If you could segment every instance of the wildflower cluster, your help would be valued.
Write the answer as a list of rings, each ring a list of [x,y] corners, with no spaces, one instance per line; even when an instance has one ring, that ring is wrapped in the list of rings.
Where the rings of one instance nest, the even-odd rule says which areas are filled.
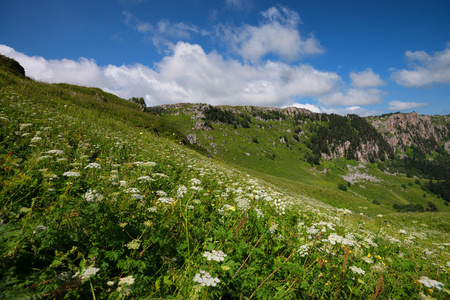
[[[215,287],[221,281],[217,278],[214,278],[207,272],[203,270],[200,270],[199,273],[198,273],[194,276],[193,281],[197,283],[201,286],[211,286]]]

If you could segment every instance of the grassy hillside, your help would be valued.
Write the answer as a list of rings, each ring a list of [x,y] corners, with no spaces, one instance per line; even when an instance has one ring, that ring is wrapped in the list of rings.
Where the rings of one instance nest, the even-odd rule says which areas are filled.
[[[208,118],[199,114],[198,104],[186,104],[157,111],[161,117],[173,124],[187,135],[196,135],[197,144],[201,145],[215,157],[242,167],[247,171],[254,171],[265,179],[268,174],[271,179],[290,183],[286,185],[295,193],[310,196],[337,207],[348,208],[374,216],[380,213],[392,213],[403,210],[394,208],[400,206],[409,206],[405,210],[416,204],[427,210],[431,201],[440,212],[450,212],[449,203],[427,189],[427,180],[414,178],[399,174],[393,175],[379,169],[387,169],[381,161],[363,165],[354,161],[343,158],[324,160],[319,165],[307,160],[314,155],[309,145],[325,121],[318,118],[304,118],[300,123],[297,115],[268,111],[263,118],[252,116],[252,109],[245,107],[232,107],[237,120],[222,118],[219,122],[208,123],[204,126],[196,128],[196,124]],[[241,126],[245,114],[249,116],[249,126]],[[339,190],[338,185],[344,185],[348,191]]]
[[[344,192],[327,185],[329,175],[337,182],[340,174],[347,174],[347,161],[333,167],[337,175],[322,173],[299,161],[292,173],[306,180],[300,181],[245,170],[205,156],[183,145],[183,135],[154,115],[140,111],[135,104],[95,89],[64,85],[50,85],[33,81],[0,67],[0,283],[0,299],[48,298],[53,299],[300,299],[308,298],[329,299],[412,299],[427,296],[442,300],[448,297],[450,262],[448,224],[450,213],[410,213],[370,216],[372,208],[389,213],[390,208],[373,204],[356,194],[364,189]],[[415,187],[402,191],[397,183],[390,187],[400,203]],[[337,208],[317,200],[322,198],[341,207],[345,206],[339,199],[364,212],[360,214],[346,208]],[[233,143],[236,148],[248,146],[239,139]],[[377,193],[367,182],[365,189]],[[276,159],[285,152],[275,152]],[[407,184],[410,179],[398,178]],[[383,173],[373,173],[383,179]]]

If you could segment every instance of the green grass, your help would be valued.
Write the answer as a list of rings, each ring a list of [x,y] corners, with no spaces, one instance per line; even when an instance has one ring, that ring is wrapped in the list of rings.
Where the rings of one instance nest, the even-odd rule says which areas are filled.
[[[271,164],[273,176],[211,158],[183,145],[183,134],[153,115],[139,111],[134,104],[95,89],[63,85],[49,85],[32,81],[0,68],[0,273],[0,299],[48,298],[89,299],[367,299],[414,299],[424,295],[445,300],[449,295],[449,234],[448,213],[397,214],[386,205],[378,206],[352,193],[340,191],[335,184],[346,171],[347,161],[326,166],[332,171],[320,175],[298,159],[290,171],[296,180],[276,176],[282,169]],[[292,163],[282,150],[277,148],[275,162]],[[234,149],[249,150],[243,138],[229,145]],[[427,287],[424,276],[443,284],[445,288]],[[392,185],[407,184],[410,179],[399,177]],[[370,167],[368,172],[381,177],[385,175]],[[378,188],[367,185],[368,191]],[[250,166],[257,167],[257,159]]]

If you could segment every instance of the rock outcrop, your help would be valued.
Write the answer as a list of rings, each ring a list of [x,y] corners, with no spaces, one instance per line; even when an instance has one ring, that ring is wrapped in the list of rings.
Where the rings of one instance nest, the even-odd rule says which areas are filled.
[[[415,112],[411,113],[399,113],[393,114],[387,117],[382,116],[372,121],[372,125],[376,128],[378,132],[382,133],[385,139],[391,146],[403,151],[405,150],[405,146],[411,146],[427,148],[431,146],[443,145],[449,134],[449,128],[450,116],[439,116],[439,118],[443,119],[445,124],[437,124],[433,119],[438,117],[426,115],[420,115]],[[433,149],[423,149],[426,150],[435,150]]]

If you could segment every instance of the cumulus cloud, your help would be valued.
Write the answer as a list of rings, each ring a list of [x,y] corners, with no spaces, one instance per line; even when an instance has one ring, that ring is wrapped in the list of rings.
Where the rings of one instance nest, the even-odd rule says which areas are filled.
[[[95,60],[91,59],[81,58],[76,61],[67,59],[57,60],[47,60],[41,57],[35,56],[31,57],[16,51],[12,48],[4,45],[0,45],[0,53],[16,60],[25,68],[26,75],[35,79],[51,83],[63,82],[87,86],[105,86],[107,80],[103,73],[103,69],[96,64]]]
[[[319,103],[324,106],[328,107],[343,106],[356,106],[377,104],[382,102],[382,97],[384,94],[384,92],[378,89],[356,89],[352,88],[345,91],[338,91],[324,95],[319,98]]]
[[[303,108],[308,110],[312,112],[319,113],[321,113],[322,112],[319,107],[313,104],[305,103],[307,104],[298,103],[296,102],[291,105],[288,106],[291,106],[299,108]],[[287,105],[286,107],[288,107]]]
[[[41,57],[30,57],[6,46],[0,46],[0,53],[15,59],[25,67],[28,76],[48,82],[62,82],[90,86],[96,86],[124,98],[130,98],[134,96],[145,96],[146,101],[149,106],[168,103],[187,102],[203,102],[213,104],[272,106],[282,106],[297,99],[307,97],[316,97],[334,91],[342,79],[336,73],[319,71],[306,64],[292,66],[281,62],[268,61],[263,64],[255,66],[231,59],[225,59],[216,52],[205,53],[201,46],[182,42],[178,42],[173,48],[173,53],[165,57],[152,68],[139,64],[128,66],[98,66],[95,61],[82,58],[76,61],[67,59],[59,60],[47,60]]]
[[[354,114],[365,117],[366,116],[372,116],[378,114],[379,112],[377,111],[366,109],[359,106],[351,106],[347,107],[343,107],[327,108],[322,108],[323,112],[329,114],[336,114],[344,116],[350,114]]]
[[[301,22],[299,15],[295,12],[284,7],[272,7],[266,11],[262,12],[263,20],[259,26],[254,26],[247,24],[238,27],[226,25],[221,25],[217,27],[217,32],[224,42],[231,47],[231,50],[246,60],[257,63],[265,56],[271,54],[276,55],[282,59],[291,62],[297,60],[306,55],[324,53],[323,49],[318,40],[311,34],[307,37],[302,37],[299,31],[298,26]]]
[[[426,107],[430,104],[426,103],[409,102],[395,101],[391,101],[387,103],[389,104],[389,105],[388,109],[392,111],[401,111],[410,110],[423,107]]]
[[[446,84],[450,84],[450,43],[448,43],[444,51],[436,52],[431,55],[423,51],[407,51],[405,54],[411,69],[402,69],[400,70],[392,69],[392,78],[399,84],[408,87],[425,87],[437,83]]]
[[[367,68],[367,69],[363,71],[358,73],[352,72],[350,74],[350,78],[352,82],[352,86],[353,85],[358,88],[377,87],[385,84],[383,80],[382,81],[379,75],[379,74],[374,73],[372,69],[371,68]]]

